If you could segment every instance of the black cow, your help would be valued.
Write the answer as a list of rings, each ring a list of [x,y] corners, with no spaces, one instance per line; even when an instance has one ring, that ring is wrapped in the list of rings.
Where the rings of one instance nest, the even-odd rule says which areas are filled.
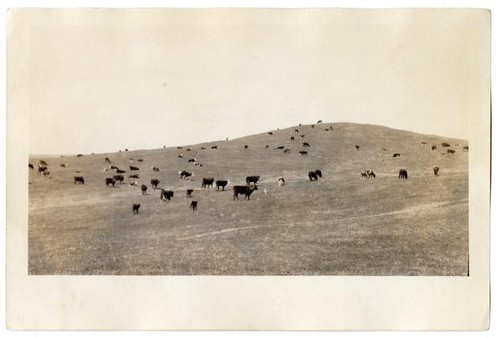
[[[295,137],[293,136],[289,138],[291,139],[289,140],[294,141],[295,139]]]
[[[244,200],[245,198],[249,200],[250,200],[250,195],[254,192],[252,191],[258,190],[258,187],[256,186],[234,186],[233,189],[233,200],[238,199],[239,199],[238,195],[241,194],[245,195]]]
[[[116,166],[110,166],[110,169],[114,170],[118,170],[120,169]]]
[[[299,129],[295,129],[295,133],[299,133]]]
[[[279,150],[283,150],[284,148],[284,146],[279,146],[275,149]]]
[[[318,124],[322,123],[322,120],[318,120],[317,123]]]
[[[117,168],[116,173],[121,174],[126,173],[126,171],[124,170],[118,169]]]
[[[189,164],[190,163],[192,163],[196,162],[196,159],[194,158],[190,159],[188,159]]]
[[[321,170],[317,169],[316,168],[315,172],[317,176],[322,178],[322,174]]]
[[[60,167],[65,168],[66,166],[66,164],[65,163],[62,163],[61,162]]]
[[[178,146],[177,149],[183,149],[183,147],[182,146]]]
[[[192,172],[185,171],[181,171],[179,172],[180,178],[184,179],[192,176]]]
[[[44,160],[40,160],[38,165],[39,167],[42,166],[48,166],[47,162]]]
[[[464,151],[468,151],[469,150],[469,146],[464,146],[463,149]]]
[[[205,147],[201,147],[201,150],[205,150],[206,148]]]
[[[360,179],[361,178],[368,178],[367,174],[365,173],[367,172],[362,172],[361,175]]]
[[[246,180],[247,185],[250,185],[250,183],[254,183],[252,184],[256,185],[260,178],[260,176],[248,176],[247,175]]]
[[[211,178],[203,178],[202,181],[202,186],[200,187],[204,188],[209,187],[207,186],[213,187],[214,178],[213,177]]]
[[[303,138],[305,137],[305,134],[301,134],[300,137]]]
[[[301,156],[305,156],[309,154],[308,153],[307,151],[299,151],[299,152]]]
[[[244,145],[244,149],[248,149],[248,145]]]
[[[112,185],[114,188],[115,182],[116,181],[112,178],[107,178],[105,179],[106,185],[107,186]]]
[[[158,172],[159,170],[159,168],[152,166],[152,168],[151,166],[152,170]]]
[[[285,148],[283,152],[286,154],[286,153],[290,153],[291,151],[288,147],[286,150]]]
[[[190,207],[193,211],[197,210],[198,201],[191,201]]]
[[[216,187],[218,191],[220,186],[224,192],[225,187],[228,183],[228,180],[217,180],[216,183]]]
[[[124,177],[123,175],[114,175],[113,178],[116,181],[120,181],[120,183],[123,183]]]
[[[172,197],[173,199],[174,193],[174,192],[169,190],[165,190],[163,188],[160,194],[160,199],[163,200],[169,200],[169,202]]]
[[[394,153],[393,156],[393,158],[397,158],[401,157],[400,153]]]
[[[436,144],[435,146],[434,144],[431,148],[432,150],[436,150],[437,148]]]
[[[370,169],[366,170],[367,179],[368,178],[376,178],[376,176],[374,172],[371,170]]]
[[[310,181],[314,181],[318,180],[318,177],[315,171],[309,171],[308,176],[310,180]]]
[[[46,170],[45,171],[44,170],[42,174],[43,176],[44,177],[48,177],[50,175],[50,171]]]
[[[273,132],[268,132],[268,135],[273,135]]]
[[[83,157],[83,154],[78,154],[77,157],[80,158],[78,157]]]
[[[33,164],[29,164],[29,168],[31,169],[35,169],[34,168]]]
[[[189,152],[193,150],[191,148],[187,148],[186,151]]]
[[[141,189],[142,195],[146,195],[147,193],[147,189],[148,189],[146,185],[142,184],[141,187]]]
[[[74,184],[79,183],[83,184],[85,183],[84,178],[85,177],[79,176],[75,176],[74,179]]]
[[[141,205],[139,204],[133,204],[132,208],[133,212],[133,214],[137,214],[139,213],[139,209]]]
[[[269,145],[267,145],[266,144],[265,149],[269,149]]]
[[[434,166],[433,167],[433,171],[435,176],[438,176],[438,173],[440,168],[436,165]]]
[[[302,146],[303,144],[303,147],[310,147],[310,144],[306,142],[303,142]]]
[[[110,161],[109,157],[105,157],[105,162],[107,163],[111,163],[111,159]]]
[[[455,150],[451,149],[449,149],[448,148],[447,153],[451,154],[455,153]]]
[[[401,169],[399,170],[399,174],[398,178],[401,179],[408,179],[408,175],[407,170],[403,169]]]
[[[137,174],[132,174],[134,175],[129,175],[129,178],[134,178],[138,179],[139,177],[139,175]]]
[[[137,167],[133,166],[129,166],[130,170],[133,171],[137,171],[140,169]]]
[[[145,160],[141,159],[136,160],[139,162],[143,162]]]
[[[44,166],[39,166],[38,168],[38,172],[40,175],[44,175],[43,174],[47,169],[48,171],[48,167]]]
[[[450,144],[444,142],[440,145],[442,145],[442,147],[450,147]]]
[[[312,125],[311,124],[311,128],[314,128],[316,126]]]
[[[186,197],[192,197],[192,195],[193,189],[187,189],[186,192]]]
[[[150,182],[151,186],[156,189],[158,184],[160,183],[160,180],[158,179],[151,179]]]
[[[355,145],[355,149],[358,150],[360,149],[360,146],[359,145]]]
[[[215,145],[210,148],[212,149],[218,149],[218,147],[219,146]]]

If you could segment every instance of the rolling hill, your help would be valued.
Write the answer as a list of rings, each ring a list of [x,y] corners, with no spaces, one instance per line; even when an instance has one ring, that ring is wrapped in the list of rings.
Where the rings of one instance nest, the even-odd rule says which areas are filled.
[[[36,168],[29,173],[29,274],[119,275],[468,275],[468,153],[466,141],[391,129],[386,127],[345,123],[324,123],[298,126],[232,140],[178,147],[76,156],[45,156],[50,172],[50,179],[37,175],[36,166],[41,157],[31,156],[30,161]],[[249,200],[233,200],[232,185],[245,185],[245,176],[260,175],[258,187]],[[112,164],[126,170],[124,183],[108,188],[104,180],[114,175],[114,170],[103,171],[110,165],[103,160],[108,156]],[[225,191],[200,187],[203,176],[231,181]],[[175,191],[172,201],[160,201],[160,192],[149,185],[151,178],[161,179],[159,187]],[[317,181],[310,181],[307,173],[319,168],[324,176]],[[361,179],[359,173],[372,169],[377,174],[375,179]],[[134,182],[148,185],[147,195],[142,196],[140,188],[128,184]],[[179,179],[181,169],[193,172],[192,180]],[[400,168],[408,169],[409,179],[397,179]],[[85,177],[85,184],[73,184],[73,177],[79,175]],[[132,203],[141,203],[139,215],[132,215]],[[198,211],[189,210],[191,199],[198,201]],[[279,188],[277,179],[281,175],[287,184]],[[439,176],[433,175],[433,165],[440,166]],[[194,189],[192,198],[186,197],[186,189]],[[140,171],[130,172],[129,165],[139,167]],[[276,149],[281,146],[290,149],[289,153]],[[138,172],[140,179],[128,178]],[[187,159],[196,159],[197,167]],[[150,169],[158,166],[159,173]],[[308,151],[305,157],[299,151]]]

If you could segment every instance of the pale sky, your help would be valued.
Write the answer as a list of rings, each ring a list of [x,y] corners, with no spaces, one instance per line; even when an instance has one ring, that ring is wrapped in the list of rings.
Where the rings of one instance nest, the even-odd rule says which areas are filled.
[[[116,151],[120,149],[147,149],[190,144],[243,136],[315,121],[369,123],[418,132],[468,139],[468,116],[481,106],[479,101],[489,94],[487,65],[481,64],[489,61],[489,15],[485,11],[331,10],[240,11],[222,10],[87,10],[53,11],[22,13],[20,22],[30,25],[23,36],[15,25],[9,38],[20,45],[26,56],[18,61],[11,59],[7,61],[25,69],[30,73],[26,100],[29,104],[29,152],[33,154],[62,154]]]

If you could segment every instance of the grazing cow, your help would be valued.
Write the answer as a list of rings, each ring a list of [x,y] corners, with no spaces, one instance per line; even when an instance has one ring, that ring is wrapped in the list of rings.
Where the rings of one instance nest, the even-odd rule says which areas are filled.
[[[183,158],[183,154],[179,154],[178,157],[179,158]]]
[[[61,162],[60,167],[65,168],[66,166],[66,164],[65,163],[62,163]]]
[[[327,132],[331,130],[329,128],[325,128],[326,133]]]
[[[312,181],[317,181],[318,179],[318,177],[315,171],[309,171],[308,176],[311,182]]]
[[[273,132],[268,132],[268,135],[273,135]]]
[[[74,184],[79,183],[84,184],[85,182],[84,183],[84,178],[81,176],[75,176],[74,179]]]
[[[393,158],[400,158],[401,157],[400,153],[394,153],[393,156]]]
[[[442,145],[442,147],[450,147],[450,144],[444,142],[440,145]]]
[[[48,166],[47,162],[44,160],[40,160],[38,164],[39,168],[41,166]]]
[[[366,173],[367,172],[362,172],[360,178],[368,178],[368,177]]]
[[[159,170],[159,168],[153,166],[150,168],[154,171],[158,172]]]
[[[435,176],[438,176],[438,173],[440,168],[436,165],[433,166],[433,171]]]
[[[218,191],[220,186],[221,187],[222,187],[223,192],[225,188],[228,183],[228,180],[217,180],[216,183],[216,187]]]
[[[80,158],[78,157],[83,157],[83,154],[78,154],[77,157]]]
[[[248,176],[247,175],[246,180],[247,185],[250,185],[250,183],[254,183],[252,184],[256,185],[260,178],[260,176]]]
[[[141,159],[136,160],[139,162],[143,162],[145,160]]]
[[[355,149],[358,150],[360,149],[360,146],[359,145],[355,145]]]
[[[278,186],[280,187],[285,185],[285,180],[284,178],[280,176],[279,178],[278,176]]]
[[[106,186],[112,185],[114,188],[115,184],[115,180],[112,178],[106,178],[105,180]]]
[[[289,140],[294,141],[295,139],[295,137],[293,136],[289,138],[291,139]]]
[[[201,167],[204,166],[200,163],[196,163],[193,165]]]
[[[163,188],[160,194],[160,199],[163,200],[169,200],[169,202],[172,197],[173,199],[174,193],[174,192],[169,190],[165,190]]]
[[[368,178],[376,178],[376,176],[374,172],[371,170],[370,169],[366,170],[367,179]]]
[[[315,172],[317,176],[322,178],[322,174],[321,170],[317,169],[316,168]]]
[[[299,152],[301,156],[305,156],[309,154],[308,153],[307,151],[299,151]]]
[[[303,147],[310,147],[310,144],[306,142],[303,142]]]
[[[193,150],[191,148],[187,148],[186,151],[189,152]]]
[[[133,204],[132,208],[133,212],[133,214],[137,214],[139,213],[139,209],[141,205],[142,204]]]
[[[451,149],[448,149],[447,152],[448,154],[452,154],[455,153],[455,150]]]
[[[301,134],[300,137],[303,138],[305,137],[305,134]]]
[[[238,186],[238,185],[233,187],[233,200],[238,199],[239,199],[238,195],[242,194],[245,195],[244,199],[246,199],[250,200],[250,195],[254,192],[252,191],[258,190],[258,187],[256,186]]]
[[[269,149],[269,145],[267,145],[266,144],[265,149]]]
[[[147,193],[147,189],[148,189],[146,185],[142,184],[141,187],[141,189],[142,195],[146,195]]]
[[[29,164],[29,168],[31,169],[35,169],[34,168],[33,164]]]
[[[219,146],[215,145],[210,148],[212,149],[218,149],[218,147]]]
[[[192,172],[190,172],[183,170],[184,171],[180,171],[179,174],[181,179],[185,179],[192,176]]]
[[[116,181],[120,181],[120,183],[123,183],[124,177],[123,175],[114,175],[113,178]]]
[[[201,147],[201,150],[205,150],[206,148],[205,147]]]
[[[284,149],[284,153],[287,154],[285,153],[289,153],[292,151],[288,148],[286,149]]]
[[[193,211],[197,210],[198,201],[191,201],[190,207]]]
[[[129,175],[129,178],[134,178],[138,179],[139,177],[139,175],[137,174],[132,174],[134,175]]]
[[[120,169],[116,166],[110,166],[110,169],[114,170],[118,170]]]
[[[322,123],[322,120],[318,120],[317,123],[318,124]]]
[[[275,149],[279,150],[283,150],[284,148],[284,146],[279,146]]]
[[[188,159],[188,163],[195,163],[196,161],[196,159],[194,158],[190,159]]]
[[[116,173],[121,174],[126,173],[126,171],[124,170],[118,169],[117,168]]]
[[[401,169],[399,170],[399,174],[398,178],[401,179],[408,179],[408,175],[407,170],[403,169]]]
[[[295,129],[295,133],[299,133],[299,129]]]
[[[435,146],[434,144],[431,148],[432,150],[436,150],[437,148],[436,144]]]
[[[248,145],[244,145],[244,149],[248,149]]]
[[[311,124],[311,128],[314,128],[316,126],[312,125]]]
[[[186,192],[186,197],[192,197],[192,195],[193,189],[187,189]]]
[[[140,169],[137,167],[133,166],[129,166],[130,170],[133,171],[137,171]]]
[[[151,185],[155,190],[160,182],[160,180],[158,179],[151,179],[150,182]]]
[[[469,146],[464,146],[463,149],[464,151],[468,151],[469,150]]]
[[[209,187],[207,186],[213,187],[214,178],[213,177],[211,178],[203,178],[202,181],[202,186],[200,187],[204,188]]]
[[[177,149],[183,149],[183,147],[182,146],[178,146]]]

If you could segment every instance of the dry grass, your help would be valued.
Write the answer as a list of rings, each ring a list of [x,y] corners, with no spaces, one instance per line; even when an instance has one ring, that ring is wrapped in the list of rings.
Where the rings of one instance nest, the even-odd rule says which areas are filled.
[[[52,179],[41,178],[33,170],[30,174],[29,249],[29,274],[186,275],[468,275],[468,153],[455,145],[463,141],[423,135],[376,126],[348,124],[322,124],[313,129],[310,125],[300,127],[303,140],[292,128],[238,139],[191,146],[191,152],[174,148],[67,157],[47,157]],[[171,202],[160,202],[159,190],[148,189],[148,195],[142,197],[140,189],[123,184],[109,189],[103,182],[113,174],[103,171],[107,155],[115,165],[128,170],[129,164],[140,167],[138,183],[149,184],[150,178],[160,178],[160,187],[176,190]],[[261,175],[261,182],[249,201],[241,199],[233,202],[231,186],[243,183],[247,175]],[[212,177],[231,181],[225,192],[201,188],[201,178]],[[307,171],[321,168],[324,177],[316,182],[308,181]],[[191,199],[184,196],[187,188],[195,189],[192,199],[200,201],[196,212],[189,209]],[[360,172],[371,168],[377,175],[376,179],[360,179]],[[179,179],[179,170],[194,171],[193,181]],[[409,180],[397,180],[399,168],[407,168],[410,176]],[[311,143],[308,156],[299,156],[304,141]],[[449,142],[456,153],[447,155],[440,142]],[[74,175],[83,175],[86,181],[85,185],[73,184]],[[141,203],[140,214],[132,215],[132,203]],[[281,144],[293,151],[288,155],[274,148]],[[441,168],[439,177],[433,176],[432,167],[435,163]],[[204,166],[196,167],[186,160],[194,157]],[[287,184],[278,188],[277,176],[284,176]],[[130,155],[145,162],[129,162]],[[161,168],[159,172],[152,172],[151,165]],[[401,158],[392,158],[394,152],[401,153]],[[439,145],[436,151],[430,150],[433,144]],[[212,144],[217,144],[219,149],[210,150]],[[36,165],[38,158],[31,158],[30,162]],[[67,168],[60,168],[59,163],[67,163]],[[360,145],[360,150],[355,151],[354,144]],[[333,131],[324,131],[332,125]],[[185,158],[176,157],[182,152]],[[425,139],[427,146],[420,145]]]

